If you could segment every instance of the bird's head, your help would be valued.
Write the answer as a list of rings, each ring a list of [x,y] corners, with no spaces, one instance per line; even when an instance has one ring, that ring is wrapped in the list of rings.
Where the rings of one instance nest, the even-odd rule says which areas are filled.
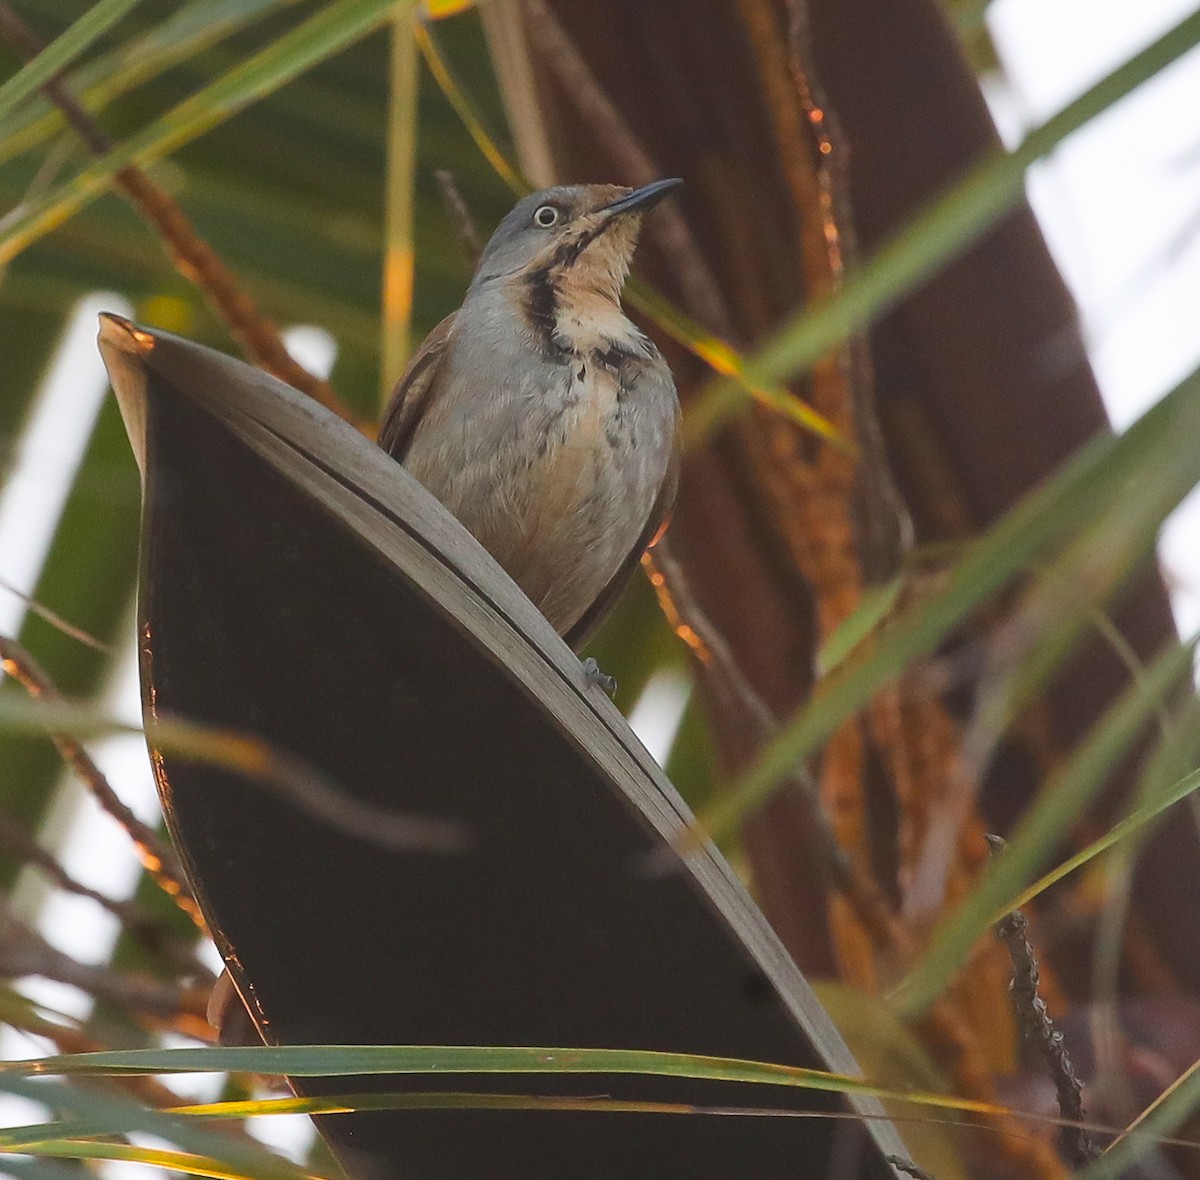
[[[554,281],[578,283],[616,298],[627,274],[637,242],[643,215],[683,182],[678,179],[664,179],[636,189],[613,185],[562,185],[523,197],[500,223],[481,256],[474,281],[476,285],[504,278],[543,274]]]

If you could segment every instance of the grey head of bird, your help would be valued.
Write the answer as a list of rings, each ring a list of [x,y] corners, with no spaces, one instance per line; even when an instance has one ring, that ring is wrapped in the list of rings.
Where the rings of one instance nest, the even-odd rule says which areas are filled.
[[[672,177],[634,189],[615,185],[560,185],[524,196],[498,225],[481,256],[472,287],[476,288],[494,281],[522,277],[545,280],[552,284],[569,283],[615,300],[627,275],[636,246],[643,215],[683,182]]]

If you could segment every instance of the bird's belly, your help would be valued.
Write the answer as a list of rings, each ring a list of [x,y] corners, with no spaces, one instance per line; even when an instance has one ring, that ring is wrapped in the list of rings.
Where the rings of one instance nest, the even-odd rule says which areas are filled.
[[[674,404],[648,405],[631,398],[621,405],[616,380],[597,372],[585,383],[565,381],[558,396],[541,398],[506,429],[485,423],[486,410],[477,413],[469,427],[474,438],[490,434],[494,444],[464,460],[471,448],[455,447],[426,452],[419,434],[405,465],[447,506],[508,573],[560,633],[566,632],[589,608],[638,543],[664,477],[671,452],[674,430]]]
[[[559,631],[564,633],[584,614],[624,563],[642,533],[657,491],[640,471],[646,461],[631,444],[629,433],[614,423],[581,418],[568,424],[561,442],[551,444],[533,465],[510,470],[498,483],[494,510],[481,514],[478,531],[467,525]]]

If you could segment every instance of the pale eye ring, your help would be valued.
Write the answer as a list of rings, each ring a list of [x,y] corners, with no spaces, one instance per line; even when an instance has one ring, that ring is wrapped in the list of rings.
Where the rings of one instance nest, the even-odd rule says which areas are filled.
[[[560,212],[555,206],[547,204],[541,206],[534,212],[533,219],[534,223],[543,228],[549,228],[554,226],[559,220],[560,216]]]

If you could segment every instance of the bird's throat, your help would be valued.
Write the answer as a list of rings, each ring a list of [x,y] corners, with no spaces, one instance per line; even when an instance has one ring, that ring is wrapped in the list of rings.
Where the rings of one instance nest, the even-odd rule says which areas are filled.
[[[641,335],[625,315],[620,304],[620,289],[625,276],[623,266],[615,273],[601,262],[582,257],[570,267],[543,270],[527,276],[523,301],[526,317],[541,351],[548,356],[563,360],[617,347],[636,351]]]
[[[581,293],[575,298],[562,301],[557,309],[555,339],[577,357],[586,357],[597,353],[622,352],[640,352],[641,334],[623,312],[619,303],[603,296]]]

